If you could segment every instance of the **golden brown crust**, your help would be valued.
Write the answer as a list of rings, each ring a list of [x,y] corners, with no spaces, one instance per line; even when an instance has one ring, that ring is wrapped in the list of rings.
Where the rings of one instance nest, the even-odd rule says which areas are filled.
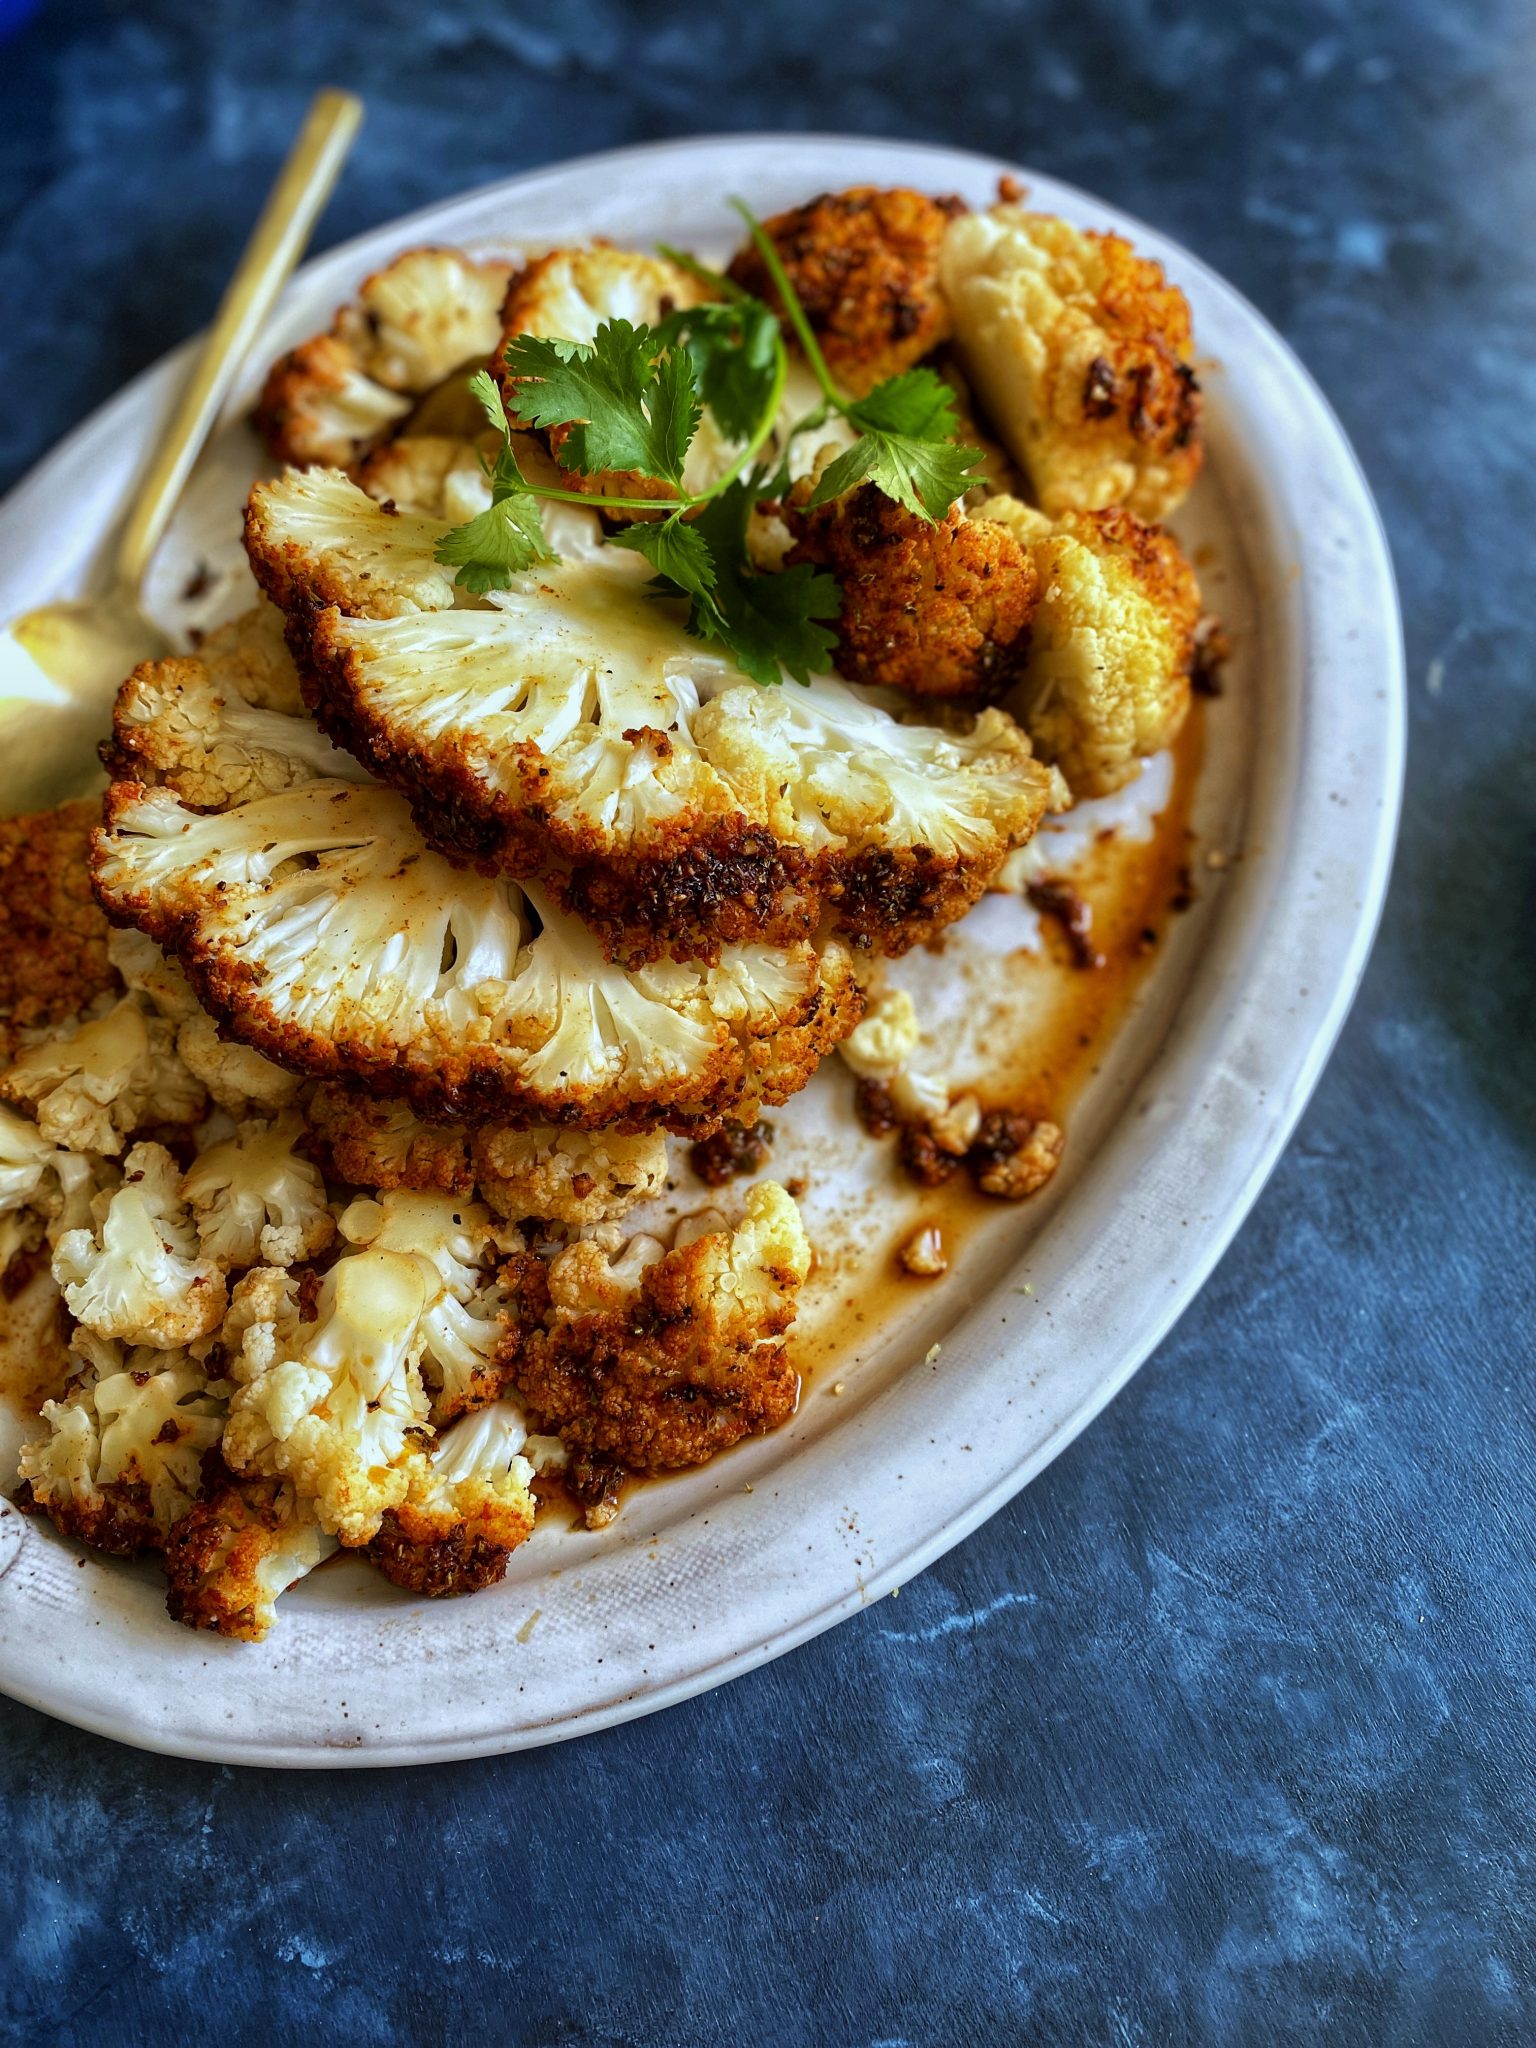
[[[337,1084],[322,1084],[314,1093],[307,1114],[312,1145],[333,1177],[352,1185],[384,1191],[407,1189],[466,1195],[473,1193],[475,1182],[470,1162],[468,1133],[462,1125],[432,1126],[413,1119],[398,1138],[402,1106]]]
[[[418,1541],[408,1534],[399,1512],[386,1510],[377,1533],[364,1552],[389,1581],[410,1592],[430,1598],[454,1597],[476,1593],[499,1581],[505,1574],[510,1550],[489,1539],[471,1524],[459,1523],[442,1536]]]
[[[56,1026],[120,984],[107,956],[108,923],[92,896],[87,864],[90,835],[100,815],[97,799],[74,799],[54,809],[0,821],[0,1064],[9,1063],[23,1031]]]
[[[1192,367],[1193,339],[1189,305],[1182,291],[1168,282],[1159,263],[1143,257],[1120,235],[1090,231],[1086,238],[1098,246],[1103,265],[1098,311],[1114,348],[1089,364],[1077,402],[1082,419],[1101,424],[1116,420],[1145,449],[1166,456],[1185,451],[1190,459],[1185,489],[1198,471],[1203,456],[1198,440],[1201,403],[1198,382]]]
[[[795,539],[787,564],[807,563],[833,571],[842,589],[842,606],[837,625],[839,671],[851,681],[900,689],[924,696],[991,698],[1009,687],[1025,648],[1038,582],[1029,556],[1007,529],[992,521],[967,519],[957,507],[936,525],[926,522],[869,483],[816,509],[806,509],[812,486],[807,478],[793,492],[782,513]]]
[[[268,1631],[255,1574],[285,1524],[280,1499],[285,1489],[283,1481],[238,1478],[225,1472],[217,1455],[207,1462],[223,1477],[173,1525],[163,1549],[170,1619],[189,1627],[244,1641],[261,1641]]]
[[[38,1502],[30,1480],[22,1482],[14,1497],[15,1504],[25,1512],[45,1515],[59,1531],[104,1554],[133,1558],[162,1548],[162,1535],[154,1514],[150,1484],[141,1480],[119,1480],[100,1485],[94,1500]]]
[[[573,1451],[608,1454],[632,1470],[664,1470],[699,1464],[747,1436],[773,1429],[794,1413],[800,1381],[781,1342],[727,1344],[698,1328],[689,1246],[648,1268],[630,1308],[598,1310],[546,1328],[542,1321],[549,1308],[547,1268],[531,1254],[510,1261],[507,1276],[518,1296],[519,1320],[504,1343],[509,1379],[547,1429],[557,1431]],[[792,1307],[779,1321],[757,1327],[772,1337],[792,1320]]]
[[[853,395],[862,395],[885,379],[911,367],[948,338],[953,326],[939,283],[939,252],[948,223],[967,209],[959,198],[933,198],[909,189],[860,186],[819,197],[764,222],[835,378]],[[733,258],[729,274],[735,282],[779,309],[779,300],[757,250],[750,243]]]

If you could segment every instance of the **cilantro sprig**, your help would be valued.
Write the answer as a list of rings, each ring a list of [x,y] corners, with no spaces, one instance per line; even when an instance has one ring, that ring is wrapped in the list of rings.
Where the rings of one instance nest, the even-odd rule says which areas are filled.
[[[937,521],[974,481],[980,451],[955,444],[957,421],[950,391],[932,371],[920,368],[888,380],[859,400],[838,389],[773,244],[744,203],[736,200],[823,396],[817,408],[782,435],[777,466],[757,459],[779,424],[789,361],[781,321],[770,307],[691,257],[663,246],[662,253],[712,289],[711,300],[672,312],[654,327],[613,319],[601,325],[590,344],[521,334],[507,344],[503,363],[515,384],[518,424],[561,432],[559,463],[582,476],[633,476],[667,486],[662,498],[604,490],[601,505],[649,515],[606,536],[651,563],[655,594],[688,601],[688,630],[723,647],[752,680],[771,686],[788,674],[802,683],[829,664],[841,596],[834,578],[805,564],[767,574],[753,566],[746,541],[753,508],[788,490],[788,444],[836,413],[856,430],[857,439],[821,474],[808,503],[822,505],[866,480],[928,522]],[[482,461],[493,494],[490,508],[442,537],[435,552],[465,590],[484,595],[526,570],[556,561],[537,509],[540,498],[593,506],[593,495],[528,479],[514,454],[513,425],[494,377],[481,370],[469,382],[500,442],[491,461]],[[698,492],[685,484],[687,460],[707,410],[736,453],[720,475]]]

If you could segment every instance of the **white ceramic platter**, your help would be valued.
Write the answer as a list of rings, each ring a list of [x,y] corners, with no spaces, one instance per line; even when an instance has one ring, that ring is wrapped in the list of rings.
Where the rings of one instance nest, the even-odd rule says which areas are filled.
[[[1003,171],[1016,171],[1038,205],[1085,225],[1118,227],[1164,264],[1192,301],[1208,404],[1210,466],[1178,528],[1240,644],[1226,696],[1213,707],[1193,824],[1204,844],[1242,851],[1175,928],[1106,1062],[1073,1111],[1066,1164],[1044,1197],[987,1214],[942,1284],[913,1288],[902,1316],[845,1338],[790,1425],[693,1473],[641,1489],[600,1535],[542,1525],[500,1586],[467,1602],[413,1602],[359,1566],[328,1567],[286,1598],[267,1644],[240,1646],[180,1631],[166,1620],[158,1571],[97,1562],[0,1502],[0,1689],[83,1727],[173,1754],[266,1765],[392,1764],[492,1754],[595,1730],[688,1697],[784,1652],[907,1580],[985,1519],[1043,1468],[1121,1387],[1201,1286],[1269,1174],[1322,1068],[1361,976],[1386,884],[1399,802],[1404,716],[1400,627],[1387,549],[1367,488],[1338,424],[1297,360],[1248,303],[1178,246],[1068,186],[969,154],[866,140],[775,137],[698,140],[631,150],[517,178],[381,229],[312,263],[296,281],[189,493],[159,576],[170,609],[193,561],[227,556],[254,455],[240,420],[273,353],[323,324],[364,274],[423,240],[531,247],[597,233],[644,246],[662,238],[720,257],[738,239],[725,196],[739,192],[761,213],[852,183],[906,184],[987,204]],[[184,352],[148,372],[76,431],[0,508],[0,616],[89,586],[126,493],[173,395]],[[774,1171],[809,1173],[807,1220],[830,1269],[853,1270],[862,1159],[842,1079],[823,1078],[781,1116]],[[212,598],[222,616],[242,601],[232,578]]]

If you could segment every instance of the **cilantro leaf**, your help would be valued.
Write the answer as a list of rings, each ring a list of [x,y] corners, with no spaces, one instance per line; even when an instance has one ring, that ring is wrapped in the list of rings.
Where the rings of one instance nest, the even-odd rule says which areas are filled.
[[[570,426],[572,430],[560,448],[561,463],[586,475],[609,471],[635,471],[681,486],[683,463],[699,419],[699,405],[692,364],[684,350],[660,350],[652,329],[616,319],[603,323],[590,344],[526,335],[515,336],[506,346],[504,360],[511,375],[520,381],[516,404],[521,418],[538,427]]]
[[[455,582],[477,596],[506,585],[512,575],[537,565],[557,560],[544,533],[537,501],[522,473],[512,445],[510,426],[498,386],[484,370],[469,380],[469,388],[503,438],[493,463],[484,466],[492,487],[492,507],[440,537],[434,559],[457,570]]]
[[[752,484],[738,481],[706,504],[689,526],[705,540],[714,564],[715,578],[711,604],[705,608],[696,603],[688,625],[701,638],[718,640],[727,647],[739,667],[755,682],[769,686],[780,683],[785,672],[802,684],[829,667],[837,636],[820,622],[836,618],[842,601],[835,578],[804,563],[773,573],[758,572],[750,565],[746,543],[747,526],[756,498]]]
[[[929,522],[940,519],[974,481],[982,451],[954,441],[958,426],[951,389],[931,370],[922,368],[894,377],[842,409],[847,420],[860,431],[860,439],[827,467],[808,502],[813,506],[828,502],[867,477],[886,495]]]
[[[640,520],[609,535],[609,544],[641,553],[651,564],[668,595],[678,591],[691,598],[696,606],[712,607],[716,571],[708,543],[696,525],[673,518],[661,522]]]
[[[758,429],[771,399],[776,378],[779,331],[776,317],[762,303],[743,294],[730,303],[708,303],[678,310],[665,318],[657,332],[671,345],[681,344],[691,357],[701,397],[728,439],[745,442]]]

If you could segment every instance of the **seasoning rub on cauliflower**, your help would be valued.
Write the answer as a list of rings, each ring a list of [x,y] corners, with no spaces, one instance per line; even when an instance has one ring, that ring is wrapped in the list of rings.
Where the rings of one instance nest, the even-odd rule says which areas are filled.
[[[821,677],[806,688],[758,689],[646,592],[647,565],[635,554],[610,550],[520,578],[485,607],[455,610],[423,598],[432,589],[432,521],[386,515],[343,478],[320,480],[353,555],[373,565],[340,605],[318,610],[308,670],[322,718],[378,775],[416,800],[418,817],[434,839],[522,874],[558,873],[561,900],[603,935],[616,957],[699,953],[726,941],[793,936],[830,908],[841,931],[896,952],[964,913],[1009,851],[1033,833],[1051,786],[1012,720],[991,712],[963,732],[903,724],[888,707]],[[259,576],[299,611],[323,604],[338,589],[312,474],[256,486],[247,537]],[[967,548],[1020,556],[1007,534],[985,530]]]
[[[477,1592],[503,1578],[509,1554],[532,1534],[536,1506],[530,1489],[536,1467],[524,1451],[529,1439],[522,1411],[515,1402],[502,1400],[480,1408],[443,1431],[427,1465],[413,1473],[411,1489],[399,1507],[387,1512],[368,1550],[373,1563],[398,1586],[433,1598]]]
[[[592,936],[532,888],[454,868],[424,845],[400,799],[382,788],[317,782],[214,815],[192,813],[169,791],[114,784],[92,860],[96,889],[112,916],[135,924],[180,958],[205,1005],[244,1041],[278,1062],[322,1078],[349,1077],[409,1101],[423,1117],[492,1116],[505,1121],[701,1128],[792,1094],[859,1014],[847,956],[839,947],[731,947],[715,965],[666,963],[630,970],[607,964]]]
[[[1046,512],[1093,511],[1120,504],[1148,521],[1162,519],[1183,500],[1203,461],[1189,309],[1183,294],[1120,236],[1082,231],[1057,218],[1003,203],[989,212],[963,215],[947,227],[939,270],[954,320],[956,348],[967,375]]]
[[[340,308],[330,332],[309,339],[281,358],[269,373],[254,419],[273,456],[290,462],[348,464],[389,433],[413,410],[413,403],[455,372],[488,358],[497,346],[502,302],[513,266],[500,260],[477,261],[457,249],[423,248],[405,252],[361,285],[356,302]]]
[[[287,1480],[233,1477],[218,1459],[218,1477],[170,1528],[164,1551],[168,1613],[181,1624],[239,1640],[262,1641],[273,1627],[277,1597],[337,1550],[338,1538],[322,1530],[310,1507]]]

